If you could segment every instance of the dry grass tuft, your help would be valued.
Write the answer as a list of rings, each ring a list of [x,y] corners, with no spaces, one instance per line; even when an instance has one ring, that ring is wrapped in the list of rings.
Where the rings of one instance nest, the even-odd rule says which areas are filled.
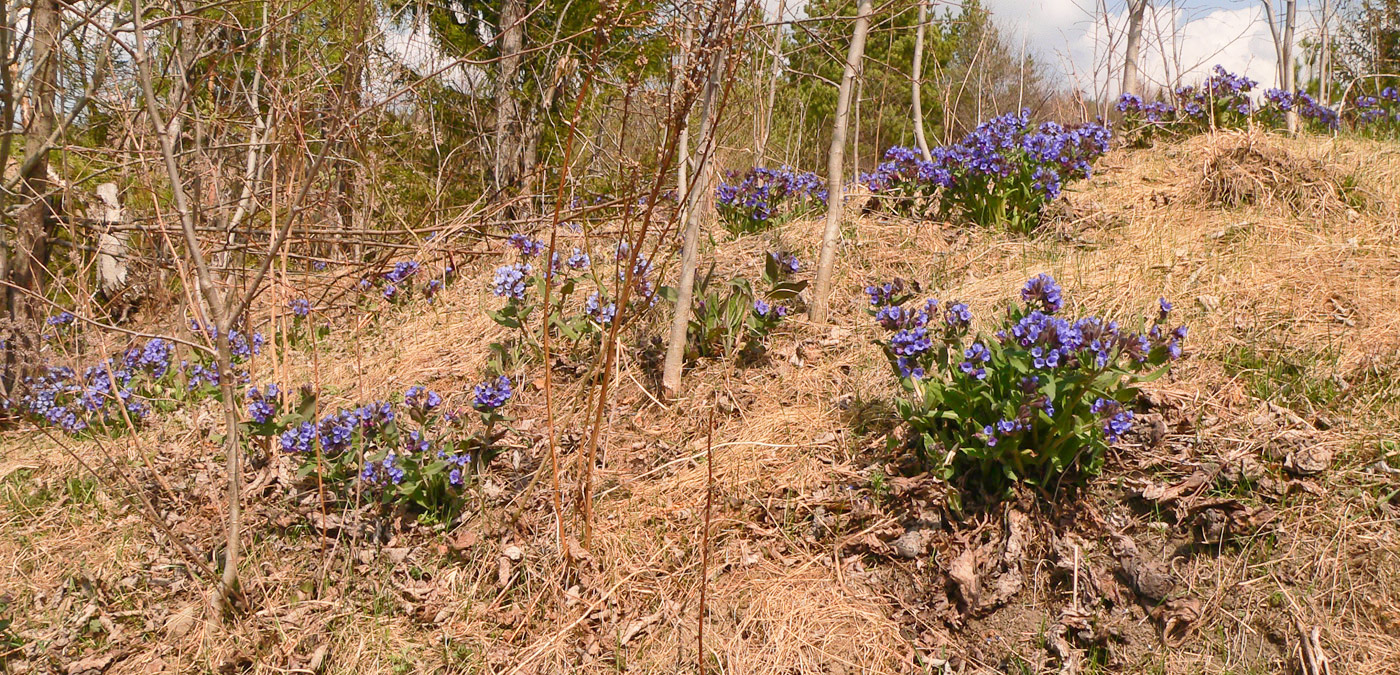
[[[1339,212],[1355,201],[1350,181],[1327,162],[1299,154],[1263,133],[1229,132],[1209,137],[1194,200],[1206,205],[1228,208],[1254,206],[1294,213],[1326,214]]]

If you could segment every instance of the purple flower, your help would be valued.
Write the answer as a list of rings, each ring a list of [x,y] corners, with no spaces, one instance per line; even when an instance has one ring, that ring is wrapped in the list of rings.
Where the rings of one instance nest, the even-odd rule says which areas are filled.
[[[290,311],[298,318],[303,318],[309,315],[311,308],[309,301],[303,298],[296,298],[289,302]]]
[[[290,453],[306,453],[311,451],[315,436],[315,426],[310,422],[303,422],[298,425],[283,432],[280,437],[280,444],[283,451]]]
[[[957,328],[965,328],[969,326],[973,318],[969,307],[963,303],[954,303],[947,308],[945,317],[945,321],[950,327]]]
[[[262,391],[255,387],[251,388],[247,394],[248,402],[248,412],[249,418],[258,424],[264,424],[272,420],[275,415],[280,404],[280,391],[275,383],[268,383]]]
[[[493,381],[489,380],[475,386],[474,391],[474,407],[478,410],[485,412],[493,411],[504,405],[512,396],[511,382],[507,377],[502,375]]]
[[[492,291],[496,296],[516,300],[524,299],[528,284],[527,279],[533,271],[533,267],[527,263],[517,263],[500,267],[495,272],[492,284]]]
[[[523,234],[516,233],[511,235],[508,240],[510,245],[518,250],[523,257],[534,257],[539,255],[544,252],[546,245],[541,241],[534,239]]]
[[[589,295],[585,302],[584,308],[587,315],[599,324],[606,326],[611,324],[616,314],[616,303],[610,302],[603,304],[602,299],[599,293],[596,291]]]
[[[1048,274],[1042,273],[1030,279],[1021,291],[1021,298],[1026,304],[1038,303],[1043,311],[1050,315],[1062,309],[1062,290],[1059,284]]]

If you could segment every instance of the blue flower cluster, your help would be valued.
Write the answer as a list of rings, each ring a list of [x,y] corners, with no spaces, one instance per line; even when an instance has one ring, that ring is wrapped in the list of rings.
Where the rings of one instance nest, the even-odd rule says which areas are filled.
[[[1043,203],[1058,197],[1066,181],[1090,177],[1093,162],[1109,150],[1110,132],[1104,126],[1092,123],[1067,127],[1050,121],[1033,127],[1027,111],[998,116],[981,124],[959,142],[931,150],[932,159],[925,162],[913,148],[891,147],[873,173],[863,175],[860,180],[874,192],[905,198],[939,194],[943,210],[957,210],[984,226],[1013,220],[1013,226],[1034,226]]]
[[[230,329],[228,333],[231,354],[235,362],[246,361],[255,355],[259,355],[266,342],[265,336],[260,332],[255,332],[249,335],[237,329]],[[201,324],[197,321],[190,320],[191,331],[197,335],[205,337],[212,343],[218,339],[219,333],[217,326]],[[217,382],[217,374],[215,374],[215,382]]]
[[[1022,301],[1028,305],[1037,305],[1043,310],[1050,313],[1058,312],[1062,307],[1062,289],[1050,275],[1043,273],[1031,279],[1021,291]]]
[[[22,411],[37,423],[58,427],[66,433],[77,434],[95,426],[124,425],[127,418],[137,423],[150,412],[148,390],[172,373],[173,345],[167,340],[155,337],[141,346],[128,349],[118,359],[108,359],[84,368],[81,378],[72,368],[62,366],[45,368],[39,375],[26,378],[17,402],[5,400],[5,407]]]
[[[742,175],[734,172],[728,173],[725,181],[718,185],[715,192],[717,209],[731,229],[737,232],[760,231],[772,225],[774,221],[800,213],[804,208],[825,203],[827,191],[822,180],[814,173],[797,171],[790,167],[785,166],[778,169],[754,167]]]
[[[1335,110],[1319,102],[1307,92],[1290,92],[1275,87],[1264,90],[1264,105],[1261,111],[1271,117],[1276,124],[1282,123],[1284,113],[1295,111],[1301,119],[1328,131],[1337,128],[1340,120]]]
[[[615,302],[609,302],[603,303],[599,292],[594,291],[586,298],[584,306],[585,314],[602,326],[607,326],[611,324],[615,317],[617,307]]]
[[[396,263],[394,269],[385,274],[385,279],[391,284],[398,284],[406,282],[416,275],[422,266],[418,261],[409,260]]]
[[[494,381],[490,380],[476,385],[473,392],[474,396],[473,405],[477,410],[485,412],[495,411],[505,404],[513,395],[510,379],[503,375],[498,377]]]
[[[522,257],[535,257],[545,252],[546,246],[544,242],[520,233],[516,233],[509,236],[508,241],[509,245],[516,249]]]
[[[1126,116],[1131,116],[1144,121],[1154,123],[1170,121],[1175,116],[1176,108],[1172,105],[1164,101],[1144,102],[1140,96],[1130,93],[1123,93],[1115,105],[1116,110]]]
[[[1104,419],[1102,430],[1106,438],[1112,443],[1116,442],[1132,428],[1133,412],[1124,408],[1122,404],[1116,400],[1099,397],[1091,404],[1090,412]]]
[[[1361,94],[1355,97],[1348,109],[1348,122],[1356,128],[1371,131],[1382,129],[1394,131],[1400,128],[1400,94],[1395,87],[1385,87],[1376,95]]]
[[[289,303],[289,309],[294,316],[300,318],[305,318],[310,314],[311,306],[308,300],[304,298],[294,298]]]
[[[434,411],[442,405],[442,398],[437,392],[429,390],[420,385],[414,385],[407,390],[404,395],[404,403],[412,410],[424,414]]]
[[[75,315],[68,311],[61,311],[60,313],[47,319],[47,325],[55,327],[72,324],[76,319]]]
[[[1187,333],[1186,326],[1166,327],[1173,310],[1170,302],[1159,298],[1156,315],[1149,330],[1136,332],[1120,329],[1117,322],[1090,315],[1071,320],[1058,315],[1066,307],[1063,289],[1050,274],[1040,274],[1029,279],[1020,291],[1020,304],[1008,308],[1003,329],[969,339],[972,313],[964,303],[950,303],[939,314],[939,302],[931,299],[911,308],[901,282],[866,288],[875,321],[892,334],[882,342],[895,373],[916,397],[896,406],[923,440],[947,444],[944,450],[965,449],[969,439],[999,453],[1031,448],[1031,457],[1018,456],[1016,462],[1050,463],[1037,469],[1052,472],[1075,460],[1078,444],[1091,442],[1077,437],[1083,415],[1098,416],[1102,438],[1113,444],[1132,426],[1132,413],[1118,403],[1122,386],[1142,370],[1180,358]],[[1072,419],[1059,420],[1057,405],[1066,406]],[[1045,434],[1066,434],[1058,442]],[[1000,462],[1001,455],[987,455],[989,461]],[[1058,454],[1055,460],[1045,460],[1045,453]]]
[[[369,484],[382,486],[387,484],[398,485],[402,483],[406,474],[403,468],[397,465],[398,456],[392,451],[379,461],[370,461],[366,463],[360,475],[361,480]]]
[[[275,418],[281,403],[281,393],[276,383],[269,383],[261,390],[256,387],[251,387],[247,394],[247,406],[248,416],[254,423],[263,424],[270,422]]]
[[[517,300],[524,300],[527,288],[527,280],[533,272],[533,266],[528,263],[515,263],[497,268],[492,283],[492,293],[497,296]]]
[[[305,453],[314,449],[313,442],[319,441],[322,453],[327,456],[334,457],[344,454],[352,448],[357,432],[365,439],[373,439],[384,431],[387,426],[395,420],[395,413],[390,403],[379,401],[353,408],[342,409],[321,419],[318,423],[303,422],[285,430],[280,436],[280,445],[286,453]]]
[[[788,307],[780,304],[770,303],[762,299],[755,299],[753,306],[754,313],[763,319],[780,319],[786,317],[789,312]]]
[[[578,271],[589,269],[591,263],[590,256],[585,252],[576,247],[572,251],[565,263],[570,269]]]

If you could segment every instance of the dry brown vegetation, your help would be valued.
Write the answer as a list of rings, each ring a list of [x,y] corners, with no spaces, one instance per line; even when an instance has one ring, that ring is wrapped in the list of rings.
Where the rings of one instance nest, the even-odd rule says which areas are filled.
[[[1324,655],[1334,673],[1400,672],[1400,225],[1400,147],[1372,141],[1219,135],[1148,150],[1116,151],[1100,162],[1095,179],[1068,195],[1054,233],[1030,240],[940,224],[866,218],[846,226],[831,327],[786,323],[762,364],[706,362],[687,373],[687,399],[667,408],[653,400],[655,374],[635,335],[628,341],[600,457],[594,542],[568,570],[556,546],[546,479],[542,392],[528,384],[513,407],[521,432],[493,467],[463,521],[451,528],[320,511],[280,457],[252,468],[244,499],[249,538],[245,571],[254,613],[225,622],[208,609],[209,582],[191,575],[167,537],[141,517],[129,498],[133,486],[153,501],[171,528],[212,560],[223,537],[216,407],[179,411],[137,436],[65,446],[30,430],[10,433],[0,447],[0,586],[22,644],[2,658],[12,672],[667,672],[694,672],[700,587],[708,583],[705,650],[713,673],[1060,672],[1303,673],[1305,657]],[[958,519],[946,508],[942,487],[925,476],[909,476],[885,449],[893,390],[859,288],[898,275],[987,314],[1038,271],[1056,275],[1072,305],[1122,317],[1145,313],[1161,295],[1175,300],[1191,332],[1187,359],[1150,388],[1139,430],[1087,489],[971,507]],[[434,304],[388,310],[373,324],[342,325],[314,350],[262,367],[320,384],[333,405],[426,383],[463,400],[500,329],[483,314],[491,263],[482,261]],[[775,239],[812,261],[822,223],[801,220],[770,234],[723,242],[712,253],[722,269],[753,268]],[[718,405],[713,455],[716,497],[709,570],[700,570],[706,421]],[[585,383],[574,381],[559,396],[566,488],[580,476],[569,431],[583,428]]]

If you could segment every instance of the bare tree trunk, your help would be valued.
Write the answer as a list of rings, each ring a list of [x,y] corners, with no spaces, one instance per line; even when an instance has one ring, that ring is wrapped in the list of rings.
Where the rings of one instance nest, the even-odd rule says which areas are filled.
[[[838,93],[838,99],[832,138],[828,153],[828,208],[809,319],[815,323],[824,323],[827,319],[836,251],[840,236],[840,227],[844,210],[843,203],[843,167],[850,102],[854,81],[861,66],[872,8],[872,0],[860,0],[844,70]]]
[[[1280,65],[1283,73],[1283,88],[1290,93],[1297,91],[1293,54],[1297,4],[1297,0],[1286,0],[1286,24],[1284,32],[1283,61]],[[1295,106],[1291,106],[1285,115],[1288,134],[1293,135],[1298,134],[1299,121]]]
[[[1266,21],[1269,27],[1275,48],[1277,62],[1276,75],[1276,83],[1278,87],[1291,93],[1295,91],[1292,55],[1292,45],[1296,15],[1296,0],[1286,0],[1284,19],[1285,23],[1281,34],[1273,0],[1262,0]],[[1285,112],[1287,130],[1290,135],[1297,134],[1298,121],[1295,109]]]
[[[928,15],[928,0],[919,0],[919,11],[911,69],[913,120],[914,131],[917,144],[922,156],[925,161],[931,161],[932,159],[925,133],[921,91],[923,79],[922,61]]]
[[[344,32],[346,64],[340,89],[341,115],[354,115],[362,105],[362,82],[367,62],[368,44],[366,38],[369,28],[370,0],[357,0],[346,15],[350,24]],[[339,154],[346,159],[336,165],[336,180],[339,197],[337,211],[341,227],[347,230],[359,230],[362,226],[364,196],[362,192],[366,186],[362,139],[354,138],[341,143],[344,147]],[[337,253],[347,255],[344,245]]]
[[[1330,105],[1330,72],[1331,64],[1330,21],[1330,5],[1329,0],[1321,0],[1321,15],[1319,55],[1319,99],[1323,105]]]
[[[500,12],[500,23],[496,37],[499,63],[498,78],[494,92],[496,112],[495,127],[496,144],[494,162],[494,176],[497,189],[503,191],[503,196],[509,199],[519,177],[522,131],[520,123],[521,107],[513,92],[518,82],[524,33],[524,3],[520,0],[503,0]]]
[[[102,209],[98,219],[103,223],[103,229],[98,236],[98,256],[97,261],[98,287],[103,296],[109,300],[119,295],[127,287],[128,267],[127,263],[129,232],[118,229],[122,220],[122,211],[118,196],[117,184],[108,182],[97,186],[96,193]]]
[[[15,350],[30,347],[31,323],[37,319],[36,310],[25,296],[25,292],[42,292],[49,253],[49,242],[56,219],[51,202],[48,158],[51,134],[56,126],[54,102],[57,93],[60,21],[60,6],[58,0],[34,0],[29,14],[32,39],[33,67],[29,89],[29,114],[25,120],[25,160],[18,187],[22,202],[17,214],[14,240],[0,270],[7,285],[5,294],[10,336],[5,340],[4,391],[11,392],[15,383],[23,377],[26,359],[16,354]]]
[[[1121,93],[1137,93],[1139,88],[1139,70],[1140,48],[1143,18],[1148,4],[1148,0],[1130,0],[1129,15],[1129,22],[1125,44],[1124,66]]]
[[[768,85],[766,105],[764,111],[760,137],[757,149],[757,161],[760,165],[766,161],[766,149],[771,133],[771,127],[776,98],[776,88],[782,72],[782,48],[783,28],[785,24],[783,17],[786,10],[786,0],[778,0],[776,22],[773,31],[773,36],[771,52],[772,64]]]
[[[667,348],[663,366],[663,390],[666,397],[674,400],[679,394],[688,327],[691,316],[691,307],[698,254],[699,228],[703,213],[698,203],[706,194],[713,169],[713,151],[717,121],[715,114],[716,105],[715,100],[725,68],[728,50],[727,44],[716,51],[711,62],[709,76],[703,93],[700,136],[697,148],[699,159],[695,180],[688,194],[678,195],[685,205],[684,212],[686,216],[676,307],[668,335]],[[680,170],[686,170],[683,162]]]

